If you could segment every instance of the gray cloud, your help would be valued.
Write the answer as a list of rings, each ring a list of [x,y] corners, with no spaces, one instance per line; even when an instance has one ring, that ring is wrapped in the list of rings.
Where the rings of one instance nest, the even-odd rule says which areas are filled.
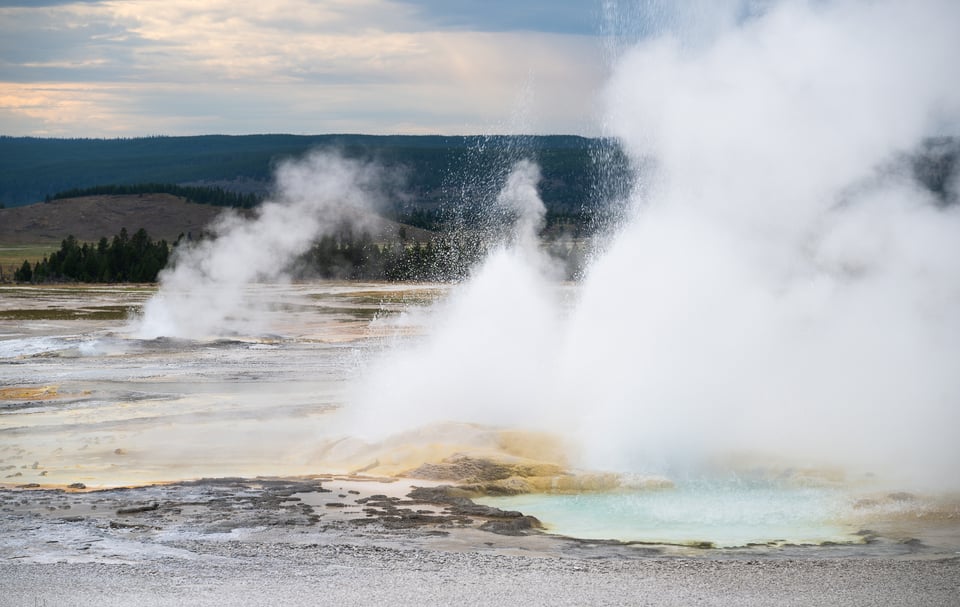
[[[104,0],[0,0],[0,8],[13,7],[33,8],[38,7],[58,6],[72,4],[101,4]]]
[[[580,0],[556,0],[551,2],[508,0],[398,0],[417,9],[417,14],[426,22],[435,26],[477,31],[529,31],[586,35],[598,33],[600,24],[600,14],[599,3]]]
[[[142,39],[127,27],[115,21],[108,13],[86,11],[81,16],[69,9],[47,8],[32,11],[26,7],[5,10],[0,21],[0,63],[3,67],[2,80],[18,82],[67,81],[97,82],[121,80],[130,77],[136,54],[140,49],[157,44]]]
[[[531,2],[508,9],[500,0],[484,10],[468,4],[435,7],[385,0],[367,2],[279,0],[267,6],[248,0],[170,0],[160,3],[144,0],[118,0],[107,3],[22,2],[0,6],[0,133],[77,135],[351,131],[356,132],[460,133],[491,130],[582,133],[592,111],[592,96],[601,76],[599,48],[591,36],[563,34],[585,9],[568,1],[557,6],[552,19],[531,30],[545,9]],[[538,93],[523,124],[510,119],[522,90],[535,85]]]

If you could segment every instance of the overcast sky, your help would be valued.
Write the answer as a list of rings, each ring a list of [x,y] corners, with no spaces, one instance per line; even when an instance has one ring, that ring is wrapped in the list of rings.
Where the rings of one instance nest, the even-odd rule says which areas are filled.
[[[141,135],[358,132],[367,133],[598,133],[597,98],[607,69],[604,0],[92,0],[84,1],[0,0],[0,134],[13,135],[113,137]]]

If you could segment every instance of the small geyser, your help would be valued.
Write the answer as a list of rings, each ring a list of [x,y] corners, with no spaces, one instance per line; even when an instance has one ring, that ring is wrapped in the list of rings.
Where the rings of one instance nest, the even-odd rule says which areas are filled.
[[[276,195],[258,207],[253,218],[225,212],[211,229],[215,237],[177,248],[174,266],[161,272],[159,292],[145,304],[142,316],[131,329],[138,338],[170,337],[200,339],[260,331],[258,312],[262,310],[248,289],[254,283],[284,281],[290,263],[320,237],[348,223],[362,226],[375,208],[383,183],[384,172],[375,165],[347,158],[335,153],[318,151],[296,161],[289,161],[279,167],[276,174]]]
[[[540,176],[538,167],[527,159],[516,163],[495,200],[498,209],[514,217],[513,227],[502,245],[493,248],[485,262],[475,269],[472,277],[432,310],[426,339],[387,353],[356,383],[353,401],[346,412],[350,433],[376,439],[436,422],[451,420],[536,428],[549,421],[544,379],[551,371],[548,352],[561,347],[562,327],[550,260],[538,249],[538,232],[546,211],[536,189]]]
[[[693,42],[670,32],[645,38],[620,56],[605,94],[608,124],[638,166],[642,166],[628,221],[590,269],[571,308],[538,250],[518,237],[496,251],[436,312],[426,336],[375,361],[356,387],[355,432],[379,437],[443,419],[553,431],[572,442],[571,463],[586,468],[685,477],[750,469],[761,475],[833,467],[911,486],[958,487],[960,407],[960,207],[944,203],[918,184],[901,158],[931,136],[949,133],[960,124],[960,82],[954,76],[954,58],[960,55],[960,5],[946,0],[912,2],[842,0],[835,2],[784,1],[740,11]],[[511,175],[501,200],[517,196],[532,202],[535,173],[525,168]],[[515,224],[527,235],[535,218]]]

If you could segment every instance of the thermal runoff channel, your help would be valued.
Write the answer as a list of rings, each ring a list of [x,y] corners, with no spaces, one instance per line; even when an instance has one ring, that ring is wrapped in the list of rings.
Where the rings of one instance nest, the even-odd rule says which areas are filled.
[[[960,123],[960,86],[953,63],[960,54],[960,5],[949,1],[925,0],[918,2],[780,2],[702,27],[674,27],[675,20],[620,54],[605,92],[606,122],[638,169],[627,218],[593,263],[570,305],[551,273],[549,260],[534,246],[537,206],[536,172],[520,166],[510,176],[498,200],[520,201],[515,232],[435,311],[426,335],[375,360],[353,392],[354,432],[376,438],[447,419],[551,431],[569,441],[571,462],[584,468],[670,475],[700,474],[736,465],[835,467],[914,486],[957,487],[960,412],[960,211],[955,174],[946,200],[919,185],[905,159],[930,137],[952,133]]]

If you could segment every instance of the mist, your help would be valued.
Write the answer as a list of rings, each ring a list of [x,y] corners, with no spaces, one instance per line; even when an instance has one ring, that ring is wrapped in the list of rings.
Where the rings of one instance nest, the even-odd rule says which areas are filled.
[[[929,137],[954,133],[960,122],[960,86],[953,63],[960,54],[960,5],[947,1],[770,2],[696,28],[694,42],[670,26],[621,52],[604,93],[605,122],[641,171],[624,224],[590,269],[572,305],[538,250],[517,239],[498,249],[433,315],[425,337],[374,360],[355,392],[355,431],[374,436],[446,419],[551,431],[572,442],[571,461],[584,468],[679,475],[743,457],[757,466],[832,466],[909,485],[957,488],[960,413],[960,208],[937,200],[899,159]],[[498,201],[536,182],[513,171]]]
[[[559,345],[560,326],[551,261],[537,246],[537,235],[546,212],[536,188],[540,178],[538,166],[526,159],[514,163],[493,202],[497,211],[512,219],[500,245],[493,245],[487,259],[474,270],[468,280],[455,288],[449,297],[435,306],[424,320],[428,334],[413,344],[402,344],[375,361],[357,383],[345,416],[350,434],[373,440],[434,423],[449,420],[536,427],[543,402],[539,380],[549,371],[541,351],[551,343]]]
[[[143,339],[162,337],[201,339],[237,334],[256,334],[269,328],[262,323],[263,302],[255,301],[246,287],[257,282],[281,282],[287,279],[290,264],[311,246],[316,239],[347,224],[361,228],[377,207],[385,180],[384,171],[373,164],[347,158],[335,153],[318,151],[298,160],[289,161],[279,166],[275,176],[275,194],[247,217],[231,212],[224,213],[210,229],[211,237],[177,247],[173,263],[159,275],[159,292],[145,304],[142,316],[132,325],[132,333]]]

